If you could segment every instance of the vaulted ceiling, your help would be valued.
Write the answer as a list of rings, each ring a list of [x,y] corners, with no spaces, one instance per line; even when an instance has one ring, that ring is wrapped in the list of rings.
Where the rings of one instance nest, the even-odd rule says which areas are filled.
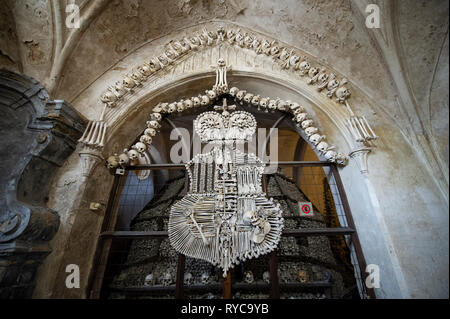
[[[77,106],[75,98],[108,69],[118,67],[116,63],[143,45],[166,35],[174,34],[180,29],[212,21],[229,22],[268,35],[305,51],[324,63],[330,65],[346,76],[377,103],[391,117],[392,125],[396,125],[414,147],[431,149],[430,155],[423,158],[433,162],[448,177],[448,1],[442,0],[423,1],[355,0],[291,0],[281,1],[259,0],[150,0],[75,0],[5,0],[0,9],[0,66],[27,74],[44,84],[54,98],[65,99]],[[365,25],[366,5],[370,3],[377,3],[380,8],[381,20],[380,29],[368,29]],[[81,27],[77,29],[66,28],[66,6],[69,2],[79,5],[81,14]]]

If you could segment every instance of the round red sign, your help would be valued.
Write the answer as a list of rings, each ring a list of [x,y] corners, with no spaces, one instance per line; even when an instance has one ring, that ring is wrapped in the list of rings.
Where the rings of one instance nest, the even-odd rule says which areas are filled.
[[[309,214],[311,210],[309,205],[305,204],[303,204],[301,208],[302,212],[305,214]]]

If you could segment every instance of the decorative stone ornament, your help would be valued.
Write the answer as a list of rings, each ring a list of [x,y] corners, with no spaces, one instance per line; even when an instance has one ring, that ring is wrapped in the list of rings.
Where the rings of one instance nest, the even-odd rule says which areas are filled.
[[[249,139],[256,132],[256,121],[251,113],[238,111],[229,113],[225,100],[223,105],[214,109],[221,109],[224,113],[208,112],[200,114],[194,122],[194,128],[202,141],[214,143],[214,148],[210,153],[196,155],[186,166],[190,181],[188,194],[172,206],[168,225],[169,239],[175,250],[190,257],[202,259],[221,267],[225,276],[230,268],[241,261],[265,254],[275,249],[280,239],[283,226],[282,212],[279,205],[268,199],[262,189],[262,176],[265,164],[254,154],[246,154],[237,149],[236,143],[241,140]]]

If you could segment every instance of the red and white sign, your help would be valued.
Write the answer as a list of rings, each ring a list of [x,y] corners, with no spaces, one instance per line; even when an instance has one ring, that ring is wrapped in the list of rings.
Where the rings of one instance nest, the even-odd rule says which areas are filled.
[[[313,206],[311,202],[299,202],[299,211],[301,216],[312,216],[313,214]]]

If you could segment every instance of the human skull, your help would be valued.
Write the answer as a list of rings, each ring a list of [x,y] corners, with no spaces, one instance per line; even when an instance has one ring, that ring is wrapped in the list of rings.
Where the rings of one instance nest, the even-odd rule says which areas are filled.
[[[246,91],[245,90],[241,90],[236,94],[236,98],[239,100],[242,100],[244,97],[246,93]]]
[[[142,73],[138,71],[136,71],[131,74],[131,78],[135,81],[136,85],[140,85],[143,80],[143,78],[144,78]]]
[[[250,93],[247,93],[244,97],[244,101],[248,103],[251,103],[252,100],[254,95]]]
[[[107,163],[107,167],[110,169],[117,168],[119,165],[119,163],[117,155],[113,155],[109,157],[108,156]]]
[[[267,271],[266,270],[263,274],[263,281],[266,283],[270,283],[270,273]]]
[[[277,104],[277,109],[281,111],[285,111],[287,106],[287,103],[283,100],[279,100]]]
[[[205,284],[209,284],[210,280],[211,279],[209,274],[205,272],[205,274],[204,272],[201,276],[201,283]]]
[[[339,81],[335,79],[331,79],[328,83],[327,85],[327,89],[330,90],[332,90],[339,86]]]
[[[291,107],[290,107],[292,111],[293,111],[295,115],[300,113],[304,112],[304,108],[299,104],[297,103],[293,103]]]
[[[144,153],[146,151],[147,147],[144,143],[140,142],[138,142],[132,147],[140,153]]]
[[[140,142],[144,143],[145,144],[151,144],[152,142],[152,138],[150,136],[146,135],[142,135],[140,138]]]
[[[190,99],[188,99],[184,101],[185,108],[189,109],[193,107],[193,105],[194,105],[192,100]]]
[[[341,165],[345,165],[346,164],[348,160],[347,156],[342,153],[338,153],[336,157],[336,163]]]
[[[300,270],[298,273],[297,277],[298,281],[302,283],[306,283],[308,280],[308,273],[304,270]]]
[[[134,160],[138,159],[139,154],[136,150],[132,149],[127,152],[127,153],[130,160],[131,161],[136,161]]]
[[[289,62],[290,66],[294,66],[298,63],[300,59],[297,55],[293,55],[292,57],[291,55]]]
[[[194,278],[192,274],[188,272],[184,276],[184,284],[187,285],[192,285],[194,282]]]
[[[254,277],[252,272],[250,271],[246,271],[244,274],[244,281],[249,284],[253,283],[254,281]]]
[[[136,86],[136,82],[129,76],[128,75],[124,77],[123,82],[124,86],[129,89],[131,89]]]
[[[176,103],[177,107],[177,112],[181,113],[182,112],[184,111],[185,107],[183,101],[180,101]]]
[[[151,113],[150,116],[151,120],[157,121],[161,121],[162,117],[160,113]]]
[[[329,146],[325,141],[320,141],[322,142],[318,143],[317,148],[320,152],[325,154]]]
[[[206,95],[202,95],[201,98],[201,105],[204,106],[208,105],[210,102],[210,98]]]
[[[177,107],[176,102],[173,102],[169,104],[168,107],[168,113],[172,113],[176,111],[177,109]]]
[[[319,83],[325,83],[328,79],[328,75],[325,73],[323,73],[319,75],[318,80]]]
[[[168,271],[166,272],[165,272],[160,280],[160,283],[165,286],[170,286],[168,285],[172,284],[172,276],[170,272]]]
[[[255,95],[255,97],[254,95],[251,101],[251,104],[255,105],[253,106],[258,106],[260,101],[260,97],[259,95]]]
[[[318,132],[318,128],[314,127],[308,127],[305,129],[305,133],[308,135],[306,136],[310,136]]]
[[[151,273],[147,275],[144,280],[144,286],[151,286],[155,284],[155,279],[153,274]]]
[[[275,110],[277,107],[277,101],[275,100],[269,100],[269,103],[268,108],[272,110]]]
[[[269,98],[267,96],[266,98],[262,98],[260,101],[259,105],[264,108],[267,108],[269,102]]]
[[[148,64],[150,68],[153,72],[157,71],[161,69],[161,65],[160,64],[156,58],[152,58],[149,62]]]
[[[193,99],[192,97],[193,104],[195,107],[200,105],[201,103],[201,101],[199,97],[194,97]]]
[[[253,224],[252,223],[252,221],[254,221],[256,217],[256,212],[250,210],[245,212],[244,212],[243,216],[243,220],[244,224],[249,225]]]
[[[255,38],[252,43],[251,47],[255,50],[259,48],[260,44],[261,43],[259,39]]]
[[[148,121],[146,123],[149,128],[158,129],[162,126],[161,125],[159,122],[152,120]]]
[[[327,160],[331,162],[335,162],[336,160],[337,154],[336,152],[332,150],[328,150],[325,154],[326,155],[324,155]]]
[[[313,125],[313,120],[306,120],[302,122],[301,125],[302,128],[305,129]]]
[[[229,90],[229,94],[233,97],[235,97],[237,94],[239,90],[237,87],[233,87]]]
[[[119,165],[123,167],[128,165],[130,160],[127,154],[125,153],[123,153],[119,155]]]
[[[338,88],[335,93],[336,99],[338,102],[342,103],[346,102],[345,101],[351,94],[349,90],[349,89],[344,86]]]
[[[318,72],[319,70],[317,68],[313,67],[309,69],[308,74],[310,78],[311,76],[311,78],[315,76]]]
[[[308,114],[306,113],[300,113],[295,116],[295,121],[298,123],[300,123],[304,121],[308,118]]]
[[[102,102],[107,104],[109,107],[113,106],[115,101],[117,100],[117,96],[111,92],[110,91],[106,91],[100,98]]]
[[[315,145],[316,145],[320,142],[326,137],[322,135],[316,133],[316,134],[311,135],[309,138],[310,141]]]
[[[152,71],[149,64],[148,63],[144,63],[144,64],[138,67],[138,71],[144,76],[147,77],[151,75],[152,73]]]
[[[309,63],[306,61],[302,61],[299,66],[299,71],[300,69],[301,74],[305,74],[309,71],[311,67]]]
[[[158,59],[160,63],[164,66],[168,65],[169,63],[169,62],[166,56],[162,54],[159,57],[158,55]]]
[[[156,135],[156,130],[153,128],[147,128],[144,132],[145,135],[152,137]]]
[[[161,106],[159,106],[163,112],[168,113],[169,109],[169,104],[167,103],[163,103],[159,104]]]
[[[206,92],[208,96],[211,100],[214,100],[217,96],[216,92],[213,90],[209,90]]]
[[[275,55],[278,53],[279,53],[279,47],[276,45],[274,45],[270,50],[270,55],[274,56]]]

